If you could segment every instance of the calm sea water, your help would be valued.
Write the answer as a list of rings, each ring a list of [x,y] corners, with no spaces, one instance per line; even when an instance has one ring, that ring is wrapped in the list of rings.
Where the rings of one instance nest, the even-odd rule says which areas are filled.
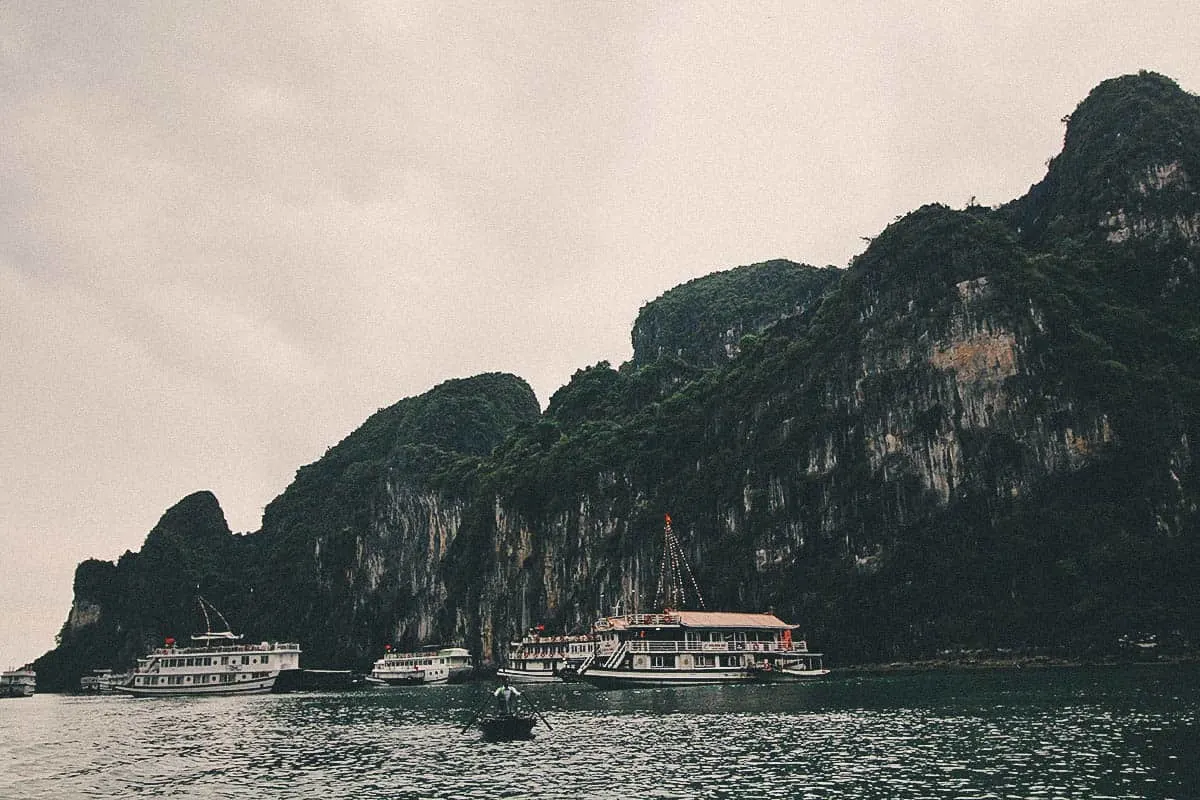
[[[1200,666],[1070,668],[832,676],[820,684],[605,691],[574,685],[532,686],[528,691],[546,718],[532,741],[482,743],[476,730],[461,731],[489,687],[481,685],[379,689],[353,694],[299,694],[233,698],[143,699],[44,695],[0,702],[0,798],[343,798],[976,798],[1200,798]]]

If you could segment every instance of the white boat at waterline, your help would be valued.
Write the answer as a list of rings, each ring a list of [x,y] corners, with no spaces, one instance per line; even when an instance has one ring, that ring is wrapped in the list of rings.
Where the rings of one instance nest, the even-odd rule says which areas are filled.
[[[537,629],[533,629],[519,641],[511,643],[505,664],[496,673],[499,678],[522,683],[555,682],[576,674],[590,662],[593,656],[595,638],[592,634],[552,636],[547,636]]]
[[[417,652],[395,652],[387,647],[384,657],[374,663],[370,678],[391,685],[423,685],[462,681],[474,675],[474,663],[468,649],[460,647],[442,647],[434,645]]]
[[[0,673],[0,698],[32,697],[36,690],[36,673],[30,663],[18,668],[11,669]]]
[[[192,646],[177,647],[174,639],[167,639],[164,646],[139,659],[137,667],[128,682],[114,687],[117,692],[139,697],[205,695],[259,694],[273,691],[282,674],[299,675],[301,649],[297,643],[279,642],[241,643],[242,636],[233,633],[223,615],[202,598],[198,598],[206,623],[206,633],[191,636]],[[209,610],[225,624],[225,630],[213,630]]]
[[[792,641],[794,627],[771,613],[747,613],[720,611],[679,611],[667,609],[660,613],[639,613],[606,617],[593,624],[597,638],[595,662],[582,673],[583,680],[601,687],[697,685],[735,683],[763,680],[805,680],[823,677],[830,672],[822,666],[823,654],[808,651],[805,641]]]
[[[580,673],[583,680],[604,687],[701,685],[760,681],[799,681],[824,677],[830,672],[823,667],[823,654],[809,651],[805,641],[793,638],[798,626],[786,623],[770,611],[761,613],[675,609],[688,599],[682,575],[687,574],[697,602],[703,607],[703,600],[667,515],[664,528],[664,544],[658,595],[664,601],[661,612],[616,614],[595,621],[592,631],[596,640],[592,662]]]
[[[92,674],[80,677],[80,692],[84,694],[110,694],[116,692],[116,687],[127,683],[133,674],[129,672],[117,673],[110,669],[95,669]]]

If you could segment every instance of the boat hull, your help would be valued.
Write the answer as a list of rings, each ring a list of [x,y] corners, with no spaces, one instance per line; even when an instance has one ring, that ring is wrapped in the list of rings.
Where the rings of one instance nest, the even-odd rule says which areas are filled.
[[[496,671],[497,677],[508,680],[514,683],[547,683],[560,681],[559,673],[549,670],[517,670],[502,668]]]
[[[410,686],[443,684],[448,682],[448,676],[444,675],[430,678],[423,675],[391,675],[376,673],[371,676],[389,686]]]
[[[610,669],[591,667],[580,675],[580,679],[593,685],[604,688],[655,687],[733,684],[754,682],[756,676],[742,668],[723,670],[658,670]]]
[[[266,678],[254,679],[238,683],[189,686],[170,685],[162,686],[143,686],[127,685],[114,687],[116,692],[136,697],[197,696],[219,696],[263,694],[272,692],[277,676],[273,675]]]
[[[765,682],[799,682],[822,679],[831,672],[827,669],[774,669],[769,671],[759,670],[755,676],[757,680]]]
[[[532,729],[536,721],[534,716],[500,714],[481,718],[478,723],[485,739],[492,741],[527,739],[533,738]]]

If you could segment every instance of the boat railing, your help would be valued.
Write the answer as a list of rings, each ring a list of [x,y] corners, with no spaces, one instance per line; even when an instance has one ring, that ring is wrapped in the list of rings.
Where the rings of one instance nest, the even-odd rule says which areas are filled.
[[[680,619],[678,615],[667,612],[668,613],[640,613],[630,614],[627,618],[627,624],[630,626],[671,626],[680,624]]]
[[[690,641],[639,639],[631,639],[628,643],[630,652],[641,653],[672,653],[691,652],[696,653],[719,652],[764,652],[775,653],[807,649],[796,647],[785,642],[765,641]]]
[[[237,654],[259,652],[268,652],[293,650],[300,651],[299,643],[279,642],[269,643],[203,647],[165,647],[155,648],[152,655],[165,656],[176,656],[222,654]]]

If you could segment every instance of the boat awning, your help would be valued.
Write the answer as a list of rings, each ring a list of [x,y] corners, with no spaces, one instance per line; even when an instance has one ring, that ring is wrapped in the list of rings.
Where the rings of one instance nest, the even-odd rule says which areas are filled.
[[[798,626],[787,623],[770,613],[751,613],[716,611],[677,611],[673,610],[664,614],[648,615],[626,615],[606,618],[613,629],[625,629],[635,625],[647,627],[669,627],[673,626],[712,629],[796,630]]]
[[[680,617],[680,624],[685,627],[724,628],[742,628],[792,630],[798,627],[783,621],[773,614],[767,613],[751,613],[712,611],[676,611],[672,613]]]

